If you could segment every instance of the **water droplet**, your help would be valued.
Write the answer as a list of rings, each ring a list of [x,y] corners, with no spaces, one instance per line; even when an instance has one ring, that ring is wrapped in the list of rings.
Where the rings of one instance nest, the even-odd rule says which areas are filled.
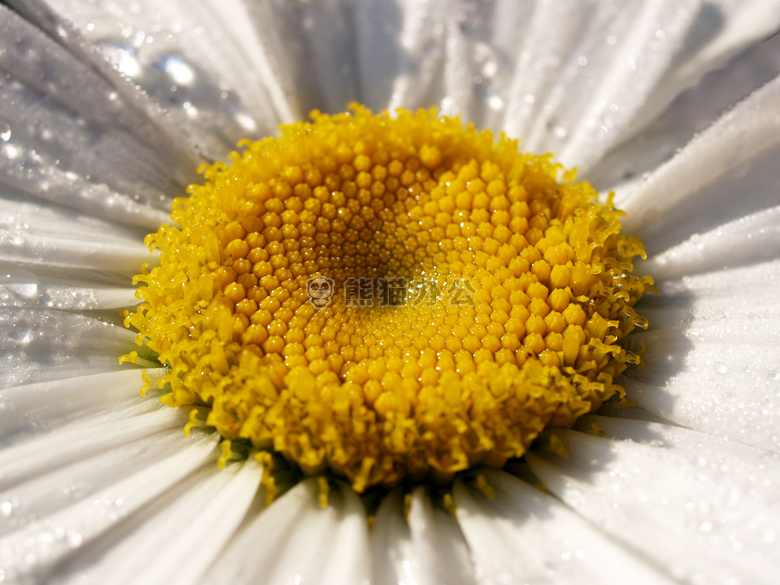
[[[300,22],[302,27],[306,30],[311,30],[314,28],[315,20],[314,15],[312,11],[307,9],[302,11],[300,15]]]
[[[479,8],[475,2],[470,2],[465,4],[464,9],[458,13],[457,18],[459,27],[462,32],[467,35],[472,34],[482,26],[483,17],[479,13]]]
[[[726,364],[722,362],[716,362],[714,368],[717,374],[725,374],[728,372],[728,368]]]
[[[494,95],[488,99],[488,104],[491,109],[496,110],[500,110],[503,108],[504,102],[502,98],[498,95]]]
[[[0,514],[5,517],[8,517],[12,515],[16,506],[11,500],[4,500],[0,505]]]
[[[175,54],[162,54],[154,66],[163,72],[178,86],[191,86],[196,79],[196,75],[195,71],[184,59],[181,55]]]
[[[14,322],[11,326],[10,338],[22,344],[29,343],[32,338],[32,333],[28,321],[22,318],[21,320]]]
[[[68,543],[71,547],[76,548],[80,546],[83,542],[83,538],[82,534],[74,530],[71,529],[66,532],[66,538]]]
[[[122,42],[113,42],[110,41],[102,43],[102,48],[112,65],[121,73],[129,77],[136,77],[141,71],[141,66],[137,58],[135,47]]]
[[[34,282],[25,282],[21,283],[16,283],[7,285],[8,289],[19,299],[29,300],[35,298],[39,293],[37,284]]]
[[[11,137],[12,133],[11,127],[10,127],[9,123],[3,120],[0,120],[0,142],[4,143],[9,141]]]
[[[474,62],[477,64],[480,76],[484,79],[490,79],[494,77],[498,68],[498,60],[495,51],[486,43],[481,42],[475,44],[474,51]]]

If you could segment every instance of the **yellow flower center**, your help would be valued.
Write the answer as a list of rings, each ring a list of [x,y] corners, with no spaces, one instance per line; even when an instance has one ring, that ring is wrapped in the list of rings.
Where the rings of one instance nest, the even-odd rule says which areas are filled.
[[[125,321],[170,370],[160,381],[168,405],[207,407],[207,420],[226,439],[248,441],[257,449],[277,452],[311,475],[327,469],[347,478],[358,492],[375,485],[392,485],[404,478],[444,480],[475,465],[501,466],[524,453],[543,428],[566,426],[623,390],[612,380],[640,356],[627,353],[617,342],[646,321],[631,309],[651,281],[631,274],[633,256],[644,253],[639,241],[619,235],[619,211],[597,201],[596,192],[546,157],[518,153],[517,142],[463,126],[458,118],[437,118],[433,110],[375,114],[355,105],[350,113],[330,116],[314,112],[311,121],[282,126],[279,137],[244,143],[231,161],[203,167],[204,184],[189,187],[189,197],[175,200],[171,216],[178,227],[164,226],[146,242],[161,251],[160,265],[138,279],[141,304]]]

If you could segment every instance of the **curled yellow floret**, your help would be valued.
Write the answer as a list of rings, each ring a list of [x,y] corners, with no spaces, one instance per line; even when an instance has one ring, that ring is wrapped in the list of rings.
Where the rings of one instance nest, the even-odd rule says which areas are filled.
[[[623,390],[613,379],[640,357],[621,348],[619,341],[646,322],[632,308],[652,281],[632,275],[632,259],[643,252],[640,241],[619,235],[621,212],[598,201],[595,191],[546,157],[519,153],[516,141],[466,127],[456,118],[437,118],[435,111],[379,113],[354,105],[350,113],[329,116],[314,111],[311,121],[282,126],[279,137],[242,143],[230,161],[202,167],[204,184],[189,187],[189,197],[176,199],[171,213],[175,226],[164,226],[148,238],[149,248],[161,250],[159,266],[138,277],[140,305],[125,321],[170,370],[158,383],[169,406],[208,407],[206,422],[232,443],[243,440],[257,449],[275,452],[296,463],[306,475],[329,469],[349,480],[358,492],[375,485],[392,485],[405,478],[443,480],[476,465],[499,466],[523,453],[545,427],[566,427]]]

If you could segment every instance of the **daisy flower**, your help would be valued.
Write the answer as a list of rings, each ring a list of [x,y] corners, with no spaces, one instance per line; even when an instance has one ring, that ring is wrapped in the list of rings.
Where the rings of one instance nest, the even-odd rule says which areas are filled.
[[[347,584],[684,583],[771,584],[780,570],[779,264],[780,36],[780,4],[764,0],[684,2],[295,0],[291,2],[10,0],[0,7],[0,344],[0,583],[320,583]],[[388,299],[398,279],[403,300],[362,306],[359,285],[366,280]],[[452,303],[447,309],[422,300],[443,289]],[[346,307],[352,284],[357,305]]]

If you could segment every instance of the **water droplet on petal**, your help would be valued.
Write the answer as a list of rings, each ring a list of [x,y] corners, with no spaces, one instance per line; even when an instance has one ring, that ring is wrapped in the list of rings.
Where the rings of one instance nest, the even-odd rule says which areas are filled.
[[[32,338],[32,333],[28,321],[23,319],[15,322],[11,325],[10,337],[21,344],[25,344],[30,342]]]
[[[0,142],[4,143],[9,141],[11,137],[12,133],[9,123],[3,120],[0,120]]]

